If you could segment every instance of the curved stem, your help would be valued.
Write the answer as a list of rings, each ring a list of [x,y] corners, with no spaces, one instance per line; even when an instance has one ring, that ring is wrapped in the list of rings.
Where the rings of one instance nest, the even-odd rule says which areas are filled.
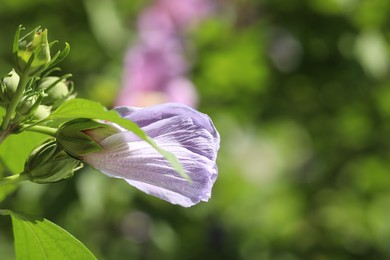
[[[15,111],[16,108],[19,101],[22,97],[25,89],[30,79],[30,77],[26,75],[21,75],[20,78],[17,89],[8,107],[7,107],[5,116],[1,125],[1,130],[6,131],[9,126],[10,121],[12,116]]]
[[[0,186],[11,184],[15,184],[22,181],[29,180],[29,176],[27,174],[23,173],[20,174],[12,175],[2,179],[0,179]]]
[[[57,128],[53,128],[44,126],[37,125],[33,125],[25,128],[23,130],[27,131],[40,133],[48,135],[55,137],[56,133],[58,129]]]

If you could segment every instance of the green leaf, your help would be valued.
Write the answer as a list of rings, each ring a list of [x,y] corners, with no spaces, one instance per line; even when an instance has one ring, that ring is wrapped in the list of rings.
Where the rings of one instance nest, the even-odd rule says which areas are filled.
[[[64,103],[53,112],[48,118],[48,120],[56,120],[71,119],[82,118],[97,119],[109,121],[117,124],[123,127],[137,135],[138,137],[147,142],[154,148],[162,155],[166,158],[166,159],[177,172],[185,178],[190,181],[191,180],[174,154],[171,153],[159,147],[153,139],[147,136],[145,132],[135,123],[127,119],[122,118],[115,110],[108,111],[104,106],[99,103],[93,101],[82,99],[72,99]]]
[[[2,211],[3,214],[10,214],[12,219],[14,236],[15,250],[16,258],[26,260],[30,259],[33,260],[37,259],[48,260],[54,259],[57,260],[81,259],[86,260],[96,258],[82,243],[69,233],[60,227],[46,219],[38,219],[19,214],[9,211]]]
[[[10,194],[15,190],[17,186],[15,185],[9,184],[11,185],[5,185],[0,187],[0,202],[2,201]]]
[[[4,170],[9,170],[13,174],[17,174],[23,171],[25,161],[30,152],[44,140],[47,136],[41,134],[35,133],[20,133],[22,134],[12,135],[8,136],[4,142],[0,144],[0,159],[1,161],[7,169],[3,169],[0,176],[3,176]],[[0,106],[0,116],[2,117],[5,113],[5,109]]]
[[[28,156],[33,149],[40,144],[47,136],[42,134],[27,132],[22,132],[24,133],[14,135],[10,135],[0,146],[0,156],[1,160],[5,165],[13,174],[17,174],[23,171],[25,162]]]

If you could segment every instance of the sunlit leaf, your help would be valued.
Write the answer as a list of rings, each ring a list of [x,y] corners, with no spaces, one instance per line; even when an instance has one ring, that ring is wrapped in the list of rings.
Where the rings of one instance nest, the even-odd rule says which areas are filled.
[[[5,165],[13,174],[17,174],[23,171],[25,161],[26,161],[27,157],[32,150],[44,140],[48,136],[40,134],[28,132],[24,132],[16,135],[10,135],[0,146],[0,156],[1,160]]]
[[[54,259],[58,260],[65,259],[63,260],[80,259],[87,260],[96,258],[82,243],[69,233],[55,224],[45,219],[37,219],[23,215],[8,211],[6,212],[11,215],[12,219],[15,244],[15,250],[16,258],[26,260],[30,259],[33,260],[38,259],[47,260]]]
[[[17,188],[16,187],[15,185],[5,185],[0,187],[0,202],[2,201]]]
[[[43,141],[46,137],[45,135],[34,133],[28,132],[30,133],[24,133],[13,135],[8,136],[4,142],[0,144],[0,159],[2,164],[13,174],[17,174],[23,171],[24,163],[27,157],[32,150],[34,148]],[[2,117],[5,113],[4,108],[0,107],[0,116]]]

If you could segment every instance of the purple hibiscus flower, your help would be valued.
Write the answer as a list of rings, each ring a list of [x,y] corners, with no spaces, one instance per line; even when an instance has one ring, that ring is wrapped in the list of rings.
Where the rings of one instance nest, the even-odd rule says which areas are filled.
[[[218,133],[209,117],[187,106],[174,103],[169,103],[146,108],[119,107],[115,108],[121,116],[138,124],[161,148],[174,154],[178,159],[192,181],[188,181],[173,169],[166,159],[147,143],[129,131],[111,123],[105,123],[111,126],[109,130],[102,128],[85,129],[81,131],[100,146],[101,150],[80,154],[76,151],[70,151],[71,147],[59,141],[61,146],[71,154],[78,156],[84,161],[109,176],[123,179],[133,186],[149,194],[160,198],[174,204],[189,207],[202,201],[208,201],[211,195],[211,189],[218,175],[216,162],[217,152],[219,148],[220,138]],[[72,121],[60,129],[60,133],[67,127],[72,128]]]

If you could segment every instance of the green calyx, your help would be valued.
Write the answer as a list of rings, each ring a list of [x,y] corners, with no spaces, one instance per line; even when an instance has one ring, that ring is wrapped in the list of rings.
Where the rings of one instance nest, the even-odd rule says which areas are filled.
[[[68,155],[62,148],[58,146],[54,138],[51,138],[38,147],[32,151],[27,160],[25,164],[24,174],[27,174],[30,180],[31,181],[37,183],[49,183],[56,182],[72,177],[74,174],[74,172],[82,167],[81,161],[74,158]]]
[[[16,112],[20,118],[30,118],[34,120],[41,120],[49,116],[51,112],[51,107],[43,105],[41,105],[42,97],[41,95],[33,95],[29,96],[24,96],[18,104],[16,108]]]
[[[53,106],[63,101],[70,96],[70,91],[67,84],[65,80],[58,77],[50,76],[47,77],[43,78],[40,82],[37,88],[39,90],[40,90],[44,91],[45,95],[41,103],[48,106]]]
[[[31,114],[36,108],[37,98],[34,96],[24,96],[20,102],[19,102],[17,107],[16,110],[17,114],[24,116],[27,115]]]
[[[47,33],[47,29],[42,30],[38,27],[24,36],[18,40],[17,47],[17,57],[18,73],[24,73],[22,74],[32,75],[40,70],[49,64],[51,60],[50,51],[50,46],[48,42]]]
[[[99,145],[99,141],[103,138],[116,133],[115,129],[112,129],[109,125],[101,123],[95,120],[89,119],[77,119],[75,120],[69,121],[60,126],[57,132],[56,137],[58,144],[68,153],[76,158],[82,158],[82,156],[91,153],[101,151],[102,147]]]

